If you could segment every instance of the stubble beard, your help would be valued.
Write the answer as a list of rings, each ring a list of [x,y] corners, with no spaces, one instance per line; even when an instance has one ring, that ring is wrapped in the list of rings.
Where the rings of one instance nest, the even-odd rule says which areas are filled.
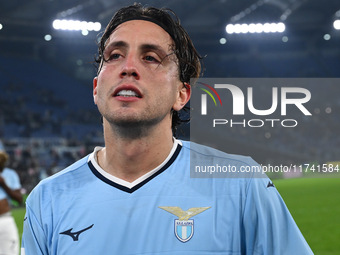
[[[129,140],[134,140],[143,138],[149,136],[156,127],[166,116],[166,114],[145,118],[118,118],[114,116],[104,117],[108,122],[111,129],[115,134],[124,139]]]

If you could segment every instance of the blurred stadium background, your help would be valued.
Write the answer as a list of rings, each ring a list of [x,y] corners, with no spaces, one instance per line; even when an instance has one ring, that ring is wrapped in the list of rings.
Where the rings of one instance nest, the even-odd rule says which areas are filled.
[[[135,1],[124,0],[36,0],[28,1],[18,0],[0,1],[0,138],[11,157],[11,167],[17,170],[27,194],[42,179],[58,171],[93,150],[94,146],[103,144],[100,117],[92,99],[92,80],[96,73],[93,63],[98,35],[103,30],[116,10]],[[140,1],[144,4],[160,7],[166,6],[177,13],[204,59],[205,70],[204,77],[266,78],[340,78],[340,30],[336,29],[340,19],[340,0],[334,0],[183,0],[163,1],[159,0]],[[325,89],[321,84],[314,92],[313,104],[308,106],[314,115],[309,126],[281,134],[280,129],[254,129],[250,130],[236,129],[224,136],[232,145],[231,152],[250,155],[262,164],[283,162],[286,158],[298,163],[307,162],[321,163],[340,161],[340,85]],[[304,184],[290,180],[278,180],[278,186],[299,225],[303,225],[302,230],[317,254],[340,254],[340,233],[331,230],[340,224],[336,216],[340,214],[339,202],[340,182],[335,180],[314,181],[303,179],[308,187],[303,191]],[[101,23],[100,31],[94,26],[77,30],[57,30],[52,26],[55,19],[76,20]],[[234,27],[234,33],[227,33],[226,26],[230,24],[253,24],[282,23],[285,29],[274,32],[258,33],[261,28],[248,26],[248,33],[244,26]],[[188,127],[182,127],[181,138],[189,139]],[[238,27],[244,32],[235,32]]]

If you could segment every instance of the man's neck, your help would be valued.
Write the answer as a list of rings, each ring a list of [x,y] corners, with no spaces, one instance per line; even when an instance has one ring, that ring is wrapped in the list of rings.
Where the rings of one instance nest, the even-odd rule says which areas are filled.
[[[168,157],[173,145],[173,139],[171,129],[167,128],[157,128],[150,132],[147,136],[131,139],[119,136],[116,132],[110,132],[113,130],[104,126],[104,134],[106,147],[98,152],[97,160],[99,165],[107,172],[112,175],[125,181],[132,182],[158,166]]]

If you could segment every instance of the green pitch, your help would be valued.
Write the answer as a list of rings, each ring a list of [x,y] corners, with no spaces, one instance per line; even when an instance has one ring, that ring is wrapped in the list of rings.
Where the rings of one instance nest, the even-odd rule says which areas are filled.
[[[25,213],[25,209],[23,208],[16,208],[12,210],[12,214],[15,220],[18,227],[18,229],[20,237],[21,237],[23,228],[23,224]]]
[[[301,231],[315,254],[322,255],[335,255],[340,254],[340,178],[305,178],[300,179],[276,180],[274,183],[279,191]]]
[[[302,178],[300,179],[274,180],[274,183],[282,196],[301,231],[315,254],[322,255],[340,255],[340,178]],[[22,207],[12,211],[18,225],[19,231],[21,237],[25,211]]]

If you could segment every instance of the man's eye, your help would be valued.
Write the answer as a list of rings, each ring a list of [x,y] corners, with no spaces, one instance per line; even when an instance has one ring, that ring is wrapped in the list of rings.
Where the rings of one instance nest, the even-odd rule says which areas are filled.
[[[106,54],[103,56],[105,56],[104,60],[106,61],[104,62],[110,62],[110,61],[119,59],[121,56],[121,54],[117,53],[111,53],[110,54]]]
[[[149,62],[156,62],[158,63],[161,62],[154,57],[150,56],[146,56],[144,59]]]
[[[121,55],[117,53],[112,54],[110,55],[108,60],[115,60],[119,58],[120,58]]]

